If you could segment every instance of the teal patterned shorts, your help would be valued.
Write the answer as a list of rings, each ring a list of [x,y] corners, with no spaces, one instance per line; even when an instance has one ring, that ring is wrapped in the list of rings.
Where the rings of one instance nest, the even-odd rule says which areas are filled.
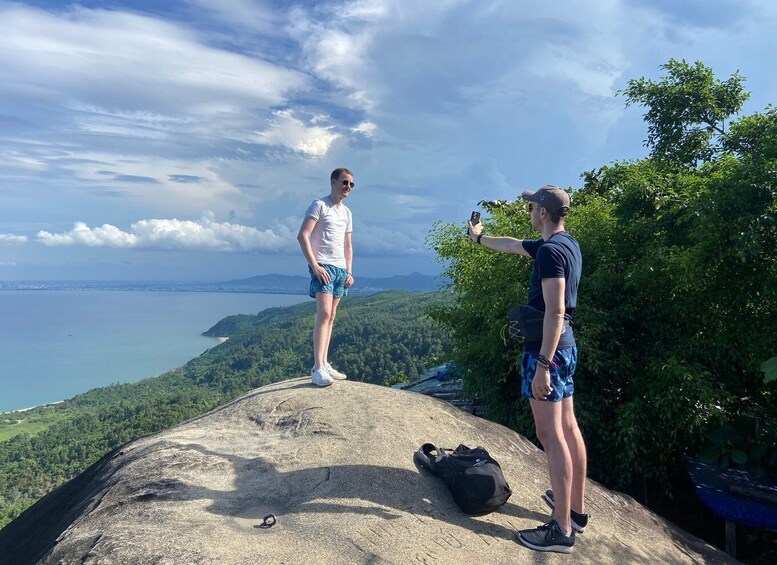
[[[327,264],[320,264],[330,275],[330,284],[322,284],[314,273],[312,268],[308,266],[311,277],[309,296],[315,298],[319,292],[333,295],[334,298],[341,298],[347,295],[347,290],[344,285],[348,277],[348,273],[345,269]]]
[[[574,395],[574,382],[573,377],[577,363],[577,347],[570,347],[557,350],[552,360],[553,365],[550,371],[552,392],[544,400],[556,402]],[[523,398],[533,399],[531,387],[537,366],[538,351],[524,351],[521,360],[521,392]]]

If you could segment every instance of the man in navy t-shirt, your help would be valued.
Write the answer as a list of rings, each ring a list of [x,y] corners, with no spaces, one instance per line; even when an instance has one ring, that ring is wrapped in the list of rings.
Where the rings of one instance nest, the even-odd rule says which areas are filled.
[[[551,486],[543,498],[553,509],[553,520],[537,528],[517,532],[520,542],[534,550],[570,553],[577,532],[584,531],[589,517],[584,511],[584,497],[587,459],[585,445],[575,417],[573,403],[574,384],[573,377],[577,361],[577,349],[571,322],[577,303],[577,292],[582,269],[582,257],[578,243],[564,228],[564,218],[570,211],[569,195],[558,187],[547,185],[534,192],[524,191],[522,197],[528,201],[532,227],[542,235],[540,240],[521,240],[509,237],[491,237],[482,233],[482,224],[469,225],[470,239],[495,251],[524,255],[534,260],[529,287],[528,305],[544,312],[542,341],[525,343],[521,361],[522,396],[529,399],[538,436],[547,455]]]

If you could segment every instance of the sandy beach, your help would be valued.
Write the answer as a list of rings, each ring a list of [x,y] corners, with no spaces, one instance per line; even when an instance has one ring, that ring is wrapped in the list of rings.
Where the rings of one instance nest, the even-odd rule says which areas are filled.
[[[56,405],[64,402],[64,400],[56,401],[36,406],[26,408],[18,409],[7,411],[0,413],[0,414],[17,413],[26,412],[37,408]]]

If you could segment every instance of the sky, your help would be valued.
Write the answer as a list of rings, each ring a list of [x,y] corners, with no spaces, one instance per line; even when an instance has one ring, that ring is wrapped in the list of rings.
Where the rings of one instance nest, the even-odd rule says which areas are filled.
[[[742,114],[758,113],[777,101],[777,4],[770,0],[555,0],[362,0],[323,2],[285,0],[87,1],[72,4],[61,1],[0,2],[0,280],[222,281],[271,273],[307,275],[296,236],[309,203],[329,193],[329,173],[338,166],[351,169],[356,185],[344,203],[354,212],[354,276],[438,274],[441,268],[425,240],[435,221],[464,223],[481,199],[516,199],[521,191],[549,184],[579,189],[582,173],[614,162],[645,157],[643,107],[627,107],[617,92],[638,77],[660,79],[669,58],[704,62],[723,80],[739,70],[751,95]]]

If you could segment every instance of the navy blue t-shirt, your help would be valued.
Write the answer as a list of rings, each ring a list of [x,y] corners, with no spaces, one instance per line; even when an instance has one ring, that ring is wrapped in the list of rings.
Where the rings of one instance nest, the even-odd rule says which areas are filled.
[[[545,312],[545,304],[542,293],[541,279],[546,278],[565,278],[565,317],[571,319],[576,308],[578,288],[582,270],[582,257],[577,240],[565,231],[554,234],[547,240],[523,240],[523,247],[535,261],[530,280],[527,304],[539,310]],[[572,347],[576,345],[572,328],[571,327],[561,334],[557,348]],[[537,348],[541,345],[536,343]]]

